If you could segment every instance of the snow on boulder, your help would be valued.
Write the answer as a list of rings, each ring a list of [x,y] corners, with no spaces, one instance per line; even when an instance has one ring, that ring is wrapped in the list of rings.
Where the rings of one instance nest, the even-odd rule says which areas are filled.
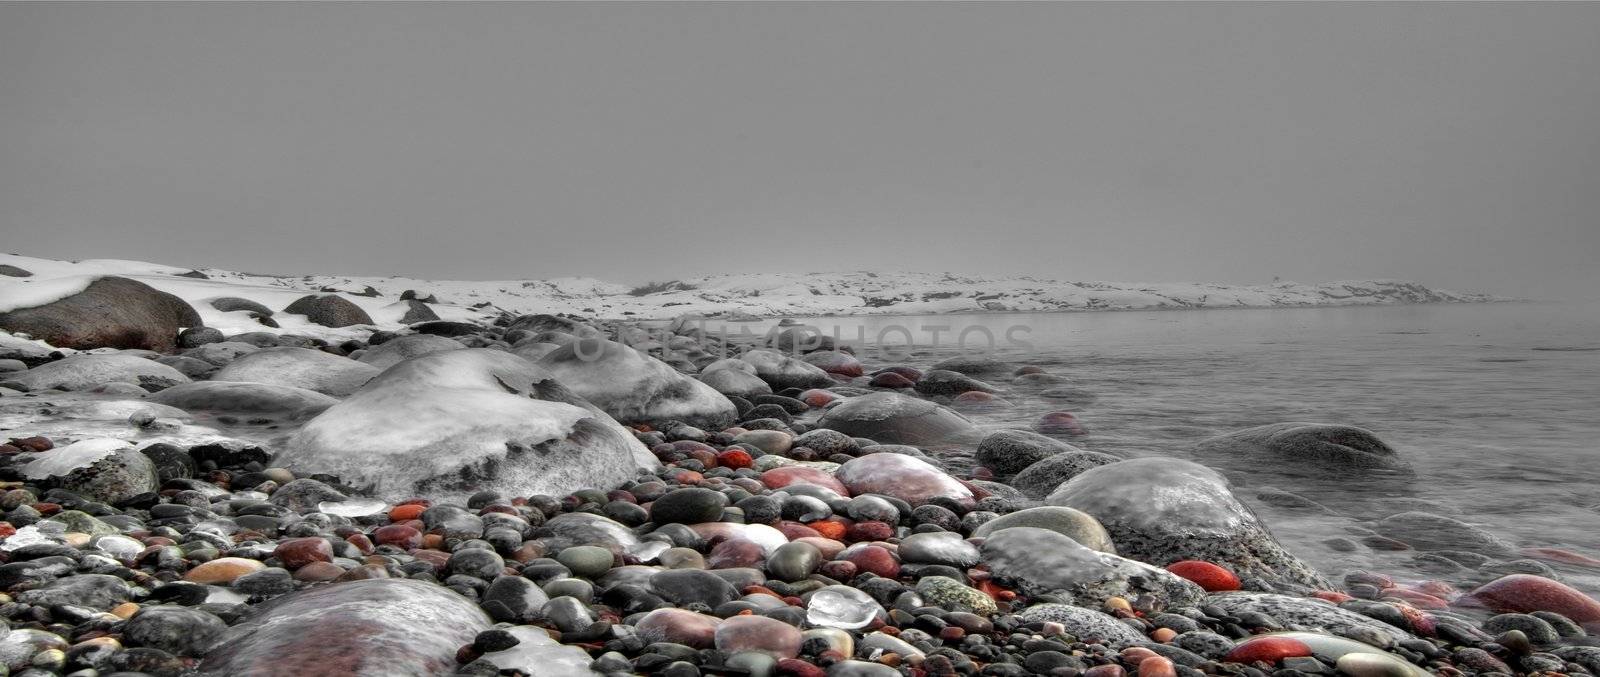
[[[736,417],[735,407],[726,397],[708,385],[682,374],[669,365],[625,345],[601,338],[579,339],[549,353],[539,360],[538,364],[578,395],[591,402],[622,423],[656,423],[673,419],[706,429],[720,429],[732,424]]]
[[[426,334],[417,334],[398,337],[369,348],[361,355],[359,362],[369,365],[377,369],[382,370],[407,359],[435,352],[464,349],[463,345],[459,342],[445,337]]]
[[[388,500],[424,495],[441,500],[464,500],[477,491],[494,490],[514,495],[564,495],[581,488],[611,488],[633,478],[639,469],[656,466],[651,453],[626,430],[593,405],[573,394],[542,368],[506,352],[486,349],[467,349],[426,354],[391,367],[347,399],[307,422],[288,442],[276,462],[302,473],[329,473]]]
[[[16,389],[30,391],[61,390],[72,391],[87,390],[109,383],[124,383],[142,387],[148,390],[157,390],[189,382],[189,378],[174,368],[142,357],[114,354],[79,354],[44,364],[22,372],[6,374],[2,380]]]
[[[819,426],[857,437],[864,437],[885,444],[936,445],[975,441],[981,434],[978,428],[964,416],[932,402],[891,392],[876,392],[847,399],[827,410],[818,421]]]
[[[116,503],[140,494],[157,491],[158,485],[154,464],[127,441],[107,438],[92,438],[37,454],[23,469],[24,476],[31,480],[47,480],[62,488],[85,497],[107,503]]]
[[[314,294],[301,297],[283,309],[285,313],[304,315],[312,323],[331,328],[336,328],[362,324],[374,324],[373,320],[367,313],[354,303],[336,294]]]
[[[239,357],[212,375],[212,381],[253,382],[296,387],[338,397],[342,397],[353,393],[380,372],[378,368],[347,358],[317,350],[294,347],[280,347],[262,350]]]
[[[204,411],[228,414],[245,414],[262,415],[285,414],[291,417],[314,415],[336,404],[338,399],[319,392],[291,386],[262,383],[213,381],[187,383],[163,390],[150,397],[149,401],[189,411]]]
[[[96,278],[59,278],[37,282],[19,282],[0,289],[6,298],[0,302],[0,328],[15,333],[24,333],[57,347],[85,350],[104,347],[144,349],[170,353],[177,348],[177,337],[181,329],[203,325],[199,314],[181,298],[128,278],[108,276]]]

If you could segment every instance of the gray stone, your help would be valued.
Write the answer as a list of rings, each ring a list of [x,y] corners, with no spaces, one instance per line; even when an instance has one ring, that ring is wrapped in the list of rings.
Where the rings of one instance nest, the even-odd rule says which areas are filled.
[[[1094,517],[1075,509],[1057,506],[1040,506],[1005,514],[981,525],[971,533],[973,537],[985,537],[998,530],[1016,527],[1031,527],[1049,530],[1062,534],[1090,549],[1117,555],[1115,547],[1105,529]]]
[[[1227,567],[1243,579],[1258,578],[1277,586],[1331,589],[1331,584],[1317,572],[1283,548],[1254,513],[1234,497],[1222,475],[1195,463],[1167,458],[1144,458],[1123,461],[1091,469],[1063,484],[1045,500],[1047,504],[1075,508],[1093,516],[1104,526],[1121,555],[1157,566],[1193,559],[1212,562]]]
[[[1078,604],[1097,608],[1113,595],[1130,600],[1148,594],[1165,606],[1195,606],[1205,597],[1205,591],[1195,584],[1164,570],[1149,565],[1091,549],[1058,532],[1030,527],[1012,527],[991,532],[981,547],[983,559],[998,580],[1030,595],[1067,594]]]
[[[295,347],[279,347],[260,350],[240,357],[212,375],[212,381],[253,382],[287,386],[310,390],[336,397],[345,397],[355,392],[379,373],[378,369],[366,364],[322,351]]]
[[[964,416],[932,402],[890,392],[875,393],[849,398],[825,411],[818,421],[818,426],[838,431],[853,437],[864,437],[880,443],[931,446],[972,442],[981,434],[978,428]]]
[[[656,423],[673,420],[708,429],[718,429],[733,424],[736,414],[733,403],[711,386],[684,375],[665,363],[623,344],[599,338],[584,338],[552,351],[539,360],[538,364],[564,385],[622,423]]]

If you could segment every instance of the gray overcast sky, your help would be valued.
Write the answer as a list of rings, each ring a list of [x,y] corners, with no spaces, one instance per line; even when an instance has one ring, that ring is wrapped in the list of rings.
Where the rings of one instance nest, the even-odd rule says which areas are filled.
[[[500,278],[588,275],[623,281],[685,277],[719,271],[923,270],[1137,281],[1261,281],[1403,276],[1435,285],[1547,297],[1600,286],[1600,4],[209,4],[3,4],[0,18],[0,249],[61,258],[116,257],[259,271]]]

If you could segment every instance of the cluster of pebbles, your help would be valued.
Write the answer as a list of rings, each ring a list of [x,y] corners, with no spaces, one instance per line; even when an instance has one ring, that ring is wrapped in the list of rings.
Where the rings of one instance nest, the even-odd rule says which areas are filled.
[[[1600,674],[1600,603],[1544,573],[1512,573],[1467,589],[1442,580],[1401,580],[1361,570],[1330,578],[1286,552],[1215,471],[1177,459],[1121,459],[1077,448],[1059,439],[1083,433],[1077,418],[1063,411],[1039,421],[1038,431],[982,433],[953,409],[994,404],[999,378],[1051,385],[1051,374],[983,359],[956,359],[925,370],[900,365],[869,372],[850,353],[822,345],[799,360],[747,352],[750,368],[694,369],[733,405],[731,415],[704,410],[696,420],[621,420],[657,463],[628,481],[556,494],[499,490],[376,497],[336,476],[278,466],[271,450],[248,446],[151,444],[136,449],[36,436],[0,444],[0,665],[11,675],[766,675],[844,677],[978,675],[1118,676]],[[1244,436],[1251,444],[1280,446],[1347,432],[1276,430]],[[505,328],[455,328],[448,340],[495,350]],[[1384,466],[1388,449],[1354,442],[1339,447]],[[354,341],[323,352],[356,357],[379,344]],[[961,450],[959,465],[941,461],[952,446]],[[781,360],[811,365],[831,383]]]

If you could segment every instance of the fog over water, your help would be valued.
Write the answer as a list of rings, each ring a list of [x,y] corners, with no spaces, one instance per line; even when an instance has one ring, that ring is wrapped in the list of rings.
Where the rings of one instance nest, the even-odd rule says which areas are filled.
[[[413,277],[491,279],[586,275],[631,282],[727,271],[926,270],[1095,280],[1252,282],[1404,276],[1431,285],[1541,298],[1592,297],[1599,288],[1600,214],[1600,8],[1592,4],[1194,4],[608,4],[0,5],[0,229],[9,251],[62,258],[116,257],[277,273],[405,274]]]

